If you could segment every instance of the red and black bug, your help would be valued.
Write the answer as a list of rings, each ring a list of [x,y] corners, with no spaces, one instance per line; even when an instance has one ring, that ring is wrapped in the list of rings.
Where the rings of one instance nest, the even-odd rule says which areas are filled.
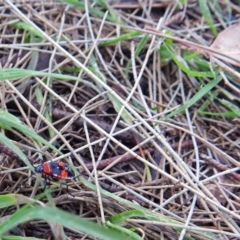
[[[48,181],[50,177],[53,180],[63,180],[72,179],[76,177],[69,165],[61,161],[55,161],[57,162],[50,161],[52,162],[45,162],[36,166],[33,166],[35,172],[43,175],[44,179],[44,188],[45,190],[47,183],[47,179]],[[62,183],[62,184],[66,184],[67,190],[67,191],[70,195],[74,196],[69,192],[68,191],[68,186],[66,183]],[[31,163],[33,162],[31,161],[30,161]]]
[[[35,166],[34,169],[36,173],[40,173],[46,176],[48,176],[54,179],[58,180],[71,179],[75,177],[75,174],[67,164],[61,161],[58,161],[54,162],[45,162],[42,164]]]

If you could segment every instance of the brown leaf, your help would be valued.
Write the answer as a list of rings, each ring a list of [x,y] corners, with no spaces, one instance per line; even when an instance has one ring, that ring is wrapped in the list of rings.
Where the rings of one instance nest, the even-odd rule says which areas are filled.
[[[238,66],[240,66],[240,40],[239,42],[240,36],[240,25],[239,23],[231,26],[222,31],[217,37],[211,46],[211,48],[215,49],[216,50],[220,50],[220,52],[228,56],[217,55],[218,58],[223,60],[231,64]]]

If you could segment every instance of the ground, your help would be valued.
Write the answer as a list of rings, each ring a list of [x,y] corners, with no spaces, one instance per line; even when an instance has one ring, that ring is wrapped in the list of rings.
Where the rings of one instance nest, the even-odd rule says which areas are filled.
[[[1,25],[0,79],[1,88],[0,141],[1,171],[0,200],[1,204],[0,235],[10,235],[48,239],[168,239],[239,239],[239,160],[240,156],[239,147],[239,58],[225,54],[223,44],[216,40],[221,32],[229,44],[233,32],[224,35],[223,30],[236,23],[234,32],[238,32],[237,18],[240,12],[238,1],[158,1],[79,1],[75,0],[53,1],[15,1],[5,0],[0,6]],[[36,166],[45,166],[36,173]]]

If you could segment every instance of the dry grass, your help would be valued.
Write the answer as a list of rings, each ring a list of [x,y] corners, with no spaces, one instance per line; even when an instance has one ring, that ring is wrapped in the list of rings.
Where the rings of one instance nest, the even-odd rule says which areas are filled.
[[[180,44],[175,41],[170,45],[181,62],[185,61],[183,55],[186,51],[181,43],[186,40],[208,47],[215,37],[203,20],[197,2],[190,0],[181,12],[174,1],[149,1],[149,5],[139,1],[114,1],[108,14],[99,5],[83,9],[56,2],[33,1],[28,4],[17,1],[14,8],[9,0],[0,6],[1,25],[1,43],[0,61],[3,68],[19,68],[78,77],[79,81],[50,77],[28,76],[11,81],[7,79],[1,82],[1,108],[16,116],[33,130],[59,149],[64,155],[59,157],[50,149],[36,142],[13,129],[2,130],[5,135],[23,149],[26,155],[34,161],[44,161],[62,159],[75,166],[84,178],[95,184],[96,190],[88,188],[85,183],[75,179],[68,182],[68,189],[74,197],[68,195],[65,186],[56,189],[51,193],[53,202],[60,208],[85,218],[104,223],[107,217],[130,210],[131,206],[112,198],[114,195],[138,204],[149,210],[154,211],[178,222],[163,221],[158,214],[158,220],[138,217],[126,219],[125,228],[134,227],[137,233],[147,239],[190,239],[190,232],[193,239],[213,239],[217,236],[222,239],[237,239],[240,233],[239,222],[239,176],[236,171],[239,165],[239,116],[226,117],[223,113],[229,111],[218,99],[229,98],[235,105],[239,104],[239,82],[238,75],[232,67],[233,73],[227,74],[227,66],[222,65],[221,76],[231,80],[220,83],[202,97],[178,114],[168,118],[164,118],[184,104],[201,90],[201,86],[211,82],[211,78],[190,76],[182,71],[160,47],[165,38],[143,33],[118,41],[124,34],[150,26],[160,31],[167,29]],[[33,198],[42,191],[38,181],[35,185],[36,174],[28,181],[29,187],[18,187],[28,176],[24,163],[16,157],[15,160],[5,153],[1,158],[1,194],[12,193],[19,193]],[[31,221],[24,228],[26,236],[44,237],[51,236],[50,228],[45,222]],[[215,11],[213,16],[219,31],[226,27],[226,18]],[[187,62],[193,71],[200,72],[205,71],[193,59]],[[83,235],[66,229],[65,234],[70,239],[80,239]],[[1,209],[1,216],[9,215],[13,212],[13,208]],[[207,104],[203,112],[216,113],[215,117],[199,113],[204,103]],[[232,14],[239,14],[240,9],[231,2]],[[133,54],[143,41],[146,37],[146,41],[139,54]],[[96,16],[91,9],[104,13],[102,17]],[[25,22],[29,29],[20,27],[19,20]],[[213,233],[212,237],[202,236],[203,231]],[[114,194],[100,193],[102,188]],[[209,62],[203,55],[197,58]],[[46,154],[40,155],[34,148]],[[44,33],[38,32],[38,26]],[[24,231],[19,226],[18,231]],[[48,199],[41,199],[46,203]]]

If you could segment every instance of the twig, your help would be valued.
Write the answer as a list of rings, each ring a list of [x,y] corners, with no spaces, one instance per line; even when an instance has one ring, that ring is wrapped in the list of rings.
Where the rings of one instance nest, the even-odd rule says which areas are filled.
[[[224,165],[222,164],[210,157],[205,154],[201,153],[200,156],[203,160],[207,162],[207,163],[220,171],[223,171],[230,170],[227,165]],[[229,174],[237,180],[240,181],[240,174],[239,174],[235,172],[230,172],[227,174]]]

